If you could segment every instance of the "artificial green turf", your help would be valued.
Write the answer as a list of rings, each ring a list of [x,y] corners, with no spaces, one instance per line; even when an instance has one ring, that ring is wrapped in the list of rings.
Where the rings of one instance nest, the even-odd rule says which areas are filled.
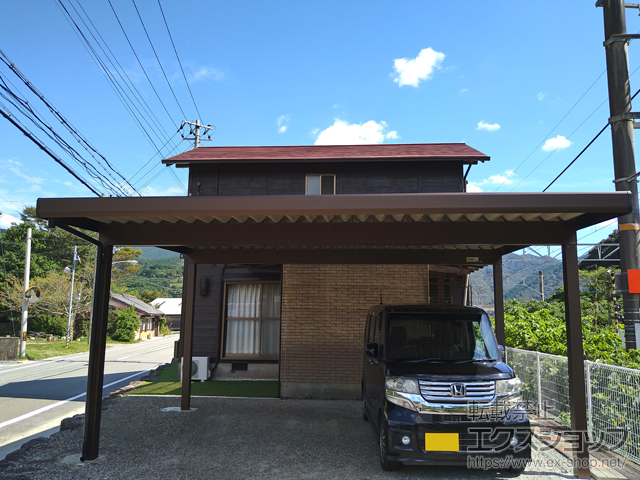
[[[233,381],[219,381],[191,382],[191,396],[198,396],[252,397],[271,398],[278,398],[278,381],[249,381],[235,380]],[[181,384],[178,380],[178,364],[174,364],[169,366],[159,373],[155,382],[148,382],[135,389],[130,392],[131,395],[181,395]]]

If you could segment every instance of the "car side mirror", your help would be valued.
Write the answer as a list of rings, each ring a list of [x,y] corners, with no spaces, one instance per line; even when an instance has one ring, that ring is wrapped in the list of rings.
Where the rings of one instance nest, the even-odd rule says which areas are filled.
[[[377,358],[378,354],[378,344],[376,343],[370,343],[366,345],[365,350],[366,355],[371,356],[369,357]]]
[[[498,348],[501,353],[504,353],[505,349],[506,348],[502,345],[498,345]]]
[[[506,354],[505,347],[502,345],[498,345],[498,349],[500,353],[500,358],[501,356],[502,361],[506,363]]]

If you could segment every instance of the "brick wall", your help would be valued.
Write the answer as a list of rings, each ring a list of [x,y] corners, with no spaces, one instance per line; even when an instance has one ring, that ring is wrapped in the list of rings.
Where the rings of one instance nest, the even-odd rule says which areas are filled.
[[[306,383],[347,384],[360,388],[362,366],[363,332],[366,313],[371,306],[380,303],[380,292],[385,303],[427,303],[428,265],[283,265],[282,287],[281,360],[280,380],[286,384]]]

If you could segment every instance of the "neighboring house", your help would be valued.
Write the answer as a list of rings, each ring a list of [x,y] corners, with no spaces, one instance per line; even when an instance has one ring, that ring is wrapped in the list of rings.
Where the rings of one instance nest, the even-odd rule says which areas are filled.
[[[144,340],[160,335],[160,319],[163,315],[163,312],[129,294],[110,293],[109,308],[122,309],[133,306],[141,322],[141,326],[136,334],[135,340]]]
[[[216,367],[214,378],[279,378],[282,397],[360,398],[363,328],[369,306],[380,303],[468,303],[468,267],[413,264],[337,264],[197,264],[194,312],[193,356],[208,356]],[[472,165],[489,160],[488,156],[464,144],[380,145],[253,147],[200,147],[165,160],[165,164],[189,169],[189,196],[280,195],[284,201],[296,203],[296,195],[376,195],[384,206],[385,194],[465,192],[467,175]],[[303,218],[271,218],[279,223],[296,222],[322,223],[327,219],[310,216]],[[419,221],[407,215],[398,221],[408,222]],[[357,254],[358,245],[353,245],[351,251]],[[340,233],[341,225],[336,223],[336,232]],[[257,216],[252,222],[262,222]]]
[[[157,298],[151,302],[151,305],[160,310],[164,315],[166,319],[166,324],[169,329],[174,330],[180,330],[182,302],[182,298]]]

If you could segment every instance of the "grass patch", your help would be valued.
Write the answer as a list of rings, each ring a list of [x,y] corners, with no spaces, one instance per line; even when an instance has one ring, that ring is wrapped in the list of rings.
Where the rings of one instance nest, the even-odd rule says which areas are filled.
[[[263,381],[217,381],[196,382],[192,382],[191,387],[191,394],[194,396],[211,396],[244,397],[277,398],[279,393],[278,381],[265,380]],[[134,395],[181,395],[181,384],[178,380],[178,364],[173,364],[164,369],[158,376],[156,382],[148,382],[130,392]]]
[[[26,350],[26,359],[31,360],[42,360],[54,357],[74,354],[88,352],[90,347],[86,338],[79,341],[73,341],[66,348],[66,340],[61,340],[49,341],[37,339],[27,341]],[[118,344],[114,343],[112,344],[107,344],[107,348]]]

